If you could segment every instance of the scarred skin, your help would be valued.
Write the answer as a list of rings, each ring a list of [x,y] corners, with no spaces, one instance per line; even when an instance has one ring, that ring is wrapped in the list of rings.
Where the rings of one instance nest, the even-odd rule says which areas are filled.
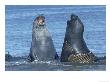
[[[67,26],[66,30],[65,37],[62,49],[61,57],[61,61],[64,62],[70,61],[68,59],[68,58],[71,59],[71,58],[68,57],[71,55],[77,55],[81,54],[80,58],[81,57],[82,57],[84,56],[81,56],[85,54],[90,55],[90,53],[93,55],[88,48],[85,42],[83,37],[84,27],[83,23],[81,21],[78,16],[77,16],[73,14],[71,15],[71,19],[67,21]],[[89,57],[88,55],[87,57]]]

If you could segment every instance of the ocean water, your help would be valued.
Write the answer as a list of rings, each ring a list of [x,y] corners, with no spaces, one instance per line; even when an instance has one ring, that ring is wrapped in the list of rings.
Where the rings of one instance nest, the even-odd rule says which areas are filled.
[[[51,6],[45,5],[46,6],[38,5],[26,5],[28,6],[20,5],[19,6],[13,5],[6,5],[5,8],[5,53],[10,52],[11,55],[15,57],[17,57],[28,56],[31,44],[32,38],[32,27],[33,21],[38,15],[43,14],[46,18],[46,24],[48,29],[51,34],[54,44],[54,45],[59,56],[60,56],[65,34],[66,28],[66,21],[70,19],[70,15],[73,13],[79,16],[84,25],[84,38],[86,43],[88,47],[95,55],[100,56],[105,56],[106,54],[106,6],[102,5],[85,5],[87,6],[81,5],[61,5],[63,6],[57,5],[49,5]],[[6,62],[6,68],[7,70],[12,70],[10,66],[14,63],[15,66],[17,61],[13,61],[15,62],[10,62]],[[96,68],[98,70],[105,70],[105,64],[104,66]],[[63,70],[63,66],[62,69],[59,69],[55,68],[58,70]],[[88,71],[92,69],[88,67]],[[27,70],[32,70],[32,68],[31,68]],[[83,67],[81,70],[85,70]],[[54,66],[53,69],[49,69],[52,70],[54,70]],[[95,70],[94,68],[91,70]],[[69,70],[73,70],[75,69],[71,69]],[[47,62],[45,65],[48,64]],[[39,65],[43,66],[42,64]],[[36,66],[38,64],[37,62]],[[71,68],[71,67],[72,66],[68,67]],[[22,64],[24,64],[23,62]],[[49,66],[51,67],[51,65]],[[8,68],[10,67],[10,69]],[[19,68],[18,70],[20,70]],[[26,65],[27,67],[27,64]],[[16,69],[16,66],[15,67]],[[36,67],[37,69],[37,66]],[[13,69],[14,71],[14,68]]]

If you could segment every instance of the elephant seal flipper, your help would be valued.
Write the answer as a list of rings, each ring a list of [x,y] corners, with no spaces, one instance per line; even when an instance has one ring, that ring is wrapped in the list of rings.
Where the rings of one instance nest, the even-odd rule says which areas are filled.
[[[39,61],[43,61],[54,60],[56,53],[56,51],[54,47],[52,39],[49,32],[46,27],[45,22],[45,17],[43,16],[38,16],[34,21],[33,25],[32,34],[32,41],[30,51],[29,58],[30,56],[30,61],[38,60]]]
[[[95,56],[94,55],[88,48],[85,42],[83,37],[84,27],[83,23],[81,21],[78,16],[77,16],[73,14],[71,15],[71,19],[67,21],[67,26],[66,30],[65,37],[62,49],[61,56],[61,62],[68,62],[68,61],[72,62],[85,63],[89,63],[93,61],[94,61]]]

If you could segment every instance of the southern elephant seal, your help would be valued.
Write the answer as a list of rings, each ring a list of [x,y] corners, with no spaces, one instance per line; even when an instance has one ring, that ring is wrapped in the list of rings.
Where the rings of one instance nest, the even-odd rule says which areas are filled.
[[[77,63],[75,62],[80,63],[90,63],[94,61],[95,55],[91,52],[90,51],[87,46],[85,42],[83,37],[84,27],[83,23],[81,21],[78,16],[77,16],[73,14],[71,15],[71,19],[67,21],[67,26],[65,36],[63,45],[61,55],[61,62],[73,62]]]
[[[41,15],[42,16],[39,16],[35,19],[33,23],[32,36],[32,41],[30,50],[29,59],[31,61],[37,60],[38,61],[45,61],[54,60],[55,59],[56,51],[54,47],[52,39],[50,34],[46,27],[45,22],[45,17]]]

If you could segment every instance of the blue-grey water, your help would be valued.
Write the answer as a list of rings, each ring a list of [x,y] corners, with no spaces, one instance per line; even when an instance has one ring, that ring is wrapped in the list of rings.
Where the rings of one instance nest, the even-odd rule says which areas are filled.
[[[56,50],[60,57],[60,55],[64,39],[66,28],[66,23],[70,18],[71,13],[73,13],[79,16],[79,17],[82,21],[85,27],[84,30],[84,38],[89,49],[98,56],[105,56],[106,54],[106,6],[102,5],[85,5],[87,6],[82,5],[60,6],[56,5],[44,6],[28,6],[21,6],[23,5],[16,6],[6,5],[5,12],[5,49],[7,54],[8,50],[12,56],[26,56],[29,54],[29,50],[31,45],[32,37],[32,27],[33,21],[38,15],[43,14],[46,18],[46,24],[48,29],[51,34]],[[52,69],[47,69],[50,70],[65,70],[63,67],[59,69],[60,68],[54,68],[54,66],[52,66]],[[104,66],[100,66],[96,69],[99,70],[105,70],[105,65]],[[11,65],[12,65],[12,62],[6,62],[6,66]],[[87,71],[88,70],[95,70],[93,67],[92,69],[88,67]],[[11,66],[10,68],[7,67],[6,69],[8,70],[12,70]],[[17,61],[13,62],[16,66],[16,62]],[[17,70],[24,70],[22,68]],[[83,68],[79,70],[86,70]],[[33,68],[28,69],[31,70],[33,70]],[[68,69],[72,67],[71,65]],[[72,70],[76,70],[74,69],[69,69]],[[48,64],[47,62],[46,64]],[[26,69],[25,67],[24,69]],[[50,66],[51,68],[51,65]],[[14,71],[14,68],[13,69]]]

